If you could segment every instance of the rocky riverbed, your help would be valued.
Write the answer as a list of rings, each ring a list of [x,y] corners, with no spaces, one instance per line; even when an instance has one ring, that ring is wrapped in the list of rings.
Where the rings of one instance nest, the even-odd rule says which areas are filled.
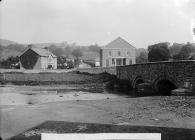
[[[105,83],[109,80],[103,75],[94,77],[93,75],[89,75],[93,82],[84,82],[79,84],[41,85],[32,86],[10,85],[2,85],[0,88],[0,93],[2,97],[0,100],[1,121],[0,130],[2,139],[8,138],[23,132],[48,120],[55,121],[77,122],[82,123],[112,124],[117,125],[145,126],[147,127],[151,126],[171,128],[183,128],[193,130],[195,129],[195,96],[151,96],[139,97],[133,96],[130,91],[125,94],[119,91],[105,91]],[[53,128],[55,130],[55,124]]]

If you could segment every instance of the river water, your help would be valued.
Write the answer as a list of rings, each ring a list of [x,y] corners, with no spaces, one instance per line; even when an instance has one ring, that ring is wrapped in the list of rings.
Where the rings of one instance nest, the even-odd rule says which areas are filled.
[[[116,98],[120,96],[126,96],[124,95],[123,95],[111,93],[105,90],[100,92],[100,91],[89,90],[91,89],[86,87],[71,85],[54,85],[50,86],[46,85],[40,86],[22,86],[10,85],[6,85],[4,86],[0,86],[0,105],[30,105],[46,103],[53,102],[67,101],[74,100],[99,100]]]

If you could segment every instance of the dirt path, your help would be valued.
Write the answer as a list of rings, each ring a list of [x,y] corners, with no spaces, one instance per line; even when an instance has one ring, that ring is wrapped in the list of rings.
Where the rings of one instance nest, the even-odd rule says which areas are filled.
[[[130,98],[121,97],[113,99],[96,100],[84,101],[79,100],[77,101],[70,101],[51,103],[35,105],[25,106],[1,106],[1,137],[6,138],[13,136],[33,127],[42,123],[48,120],[78,122],[96,123],[115,124],[139,125],[144,126],[162,126],[167,127],[186,128],[195,129],[195,97],[178,97],[174,96],[168,97],[163,97],[158,96],[154,97],[150,97]]]

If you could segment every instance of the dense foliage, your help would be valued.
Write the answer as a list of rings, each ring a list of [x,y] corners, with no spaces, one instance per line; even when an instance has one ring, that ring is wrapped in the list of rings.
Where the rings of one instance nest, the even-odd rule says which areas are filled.
[[[183,44],[180,50],[177,54],[173,55],[173,59],[176,60],[187,60],[191,59],[191,54],[195,53],[195,46],[193,44],[189,43],[185,44]]]
[[[170,57],[170,53],[168,47],[169,47],[169,43],[165,42],[166,43],[160,43],[152,45],[151,44],[148,48],[148,60],[149,62],[162,61],[168,61]]]
[[[60,69],[69,69],[74,68],[74,62],[72,60],[68,60],[67,57],[59,56],[61,57],[57,57],[57,68]]]
[[[7,69],[12,68],[19,69],[20,67],[19,62],[19,58],[17,55],[16,57],[10,56],[12,57],[8,57],[5,61],[4,59],[0,61],[0,68],[6,68]]]
[[[140,64],[138,63],[144,63],[148,62],[148,57],[147,59],[148,55],[147,57],[148,54],[145,52],[141,52],[139,56],[137,57],[136,58],[136,63]]]

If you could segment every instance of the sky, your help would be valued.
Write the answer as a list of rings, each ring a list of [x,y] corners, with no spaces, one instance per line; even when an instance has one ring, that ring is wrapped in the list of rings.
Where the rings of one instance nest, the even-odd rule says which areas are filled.
[[[62,42],[75,43],[78,45],[89,45],[94,44],[105,45],[119,36],[121,37],[137,48],[146,48],[150,45],[161,42],[179,43],[194,42],[195,44],[195,37],[192,30],[195,26],[195,0],[2,0],[0,4],[0,38],[11,40],[20,43],[31,43]]]

